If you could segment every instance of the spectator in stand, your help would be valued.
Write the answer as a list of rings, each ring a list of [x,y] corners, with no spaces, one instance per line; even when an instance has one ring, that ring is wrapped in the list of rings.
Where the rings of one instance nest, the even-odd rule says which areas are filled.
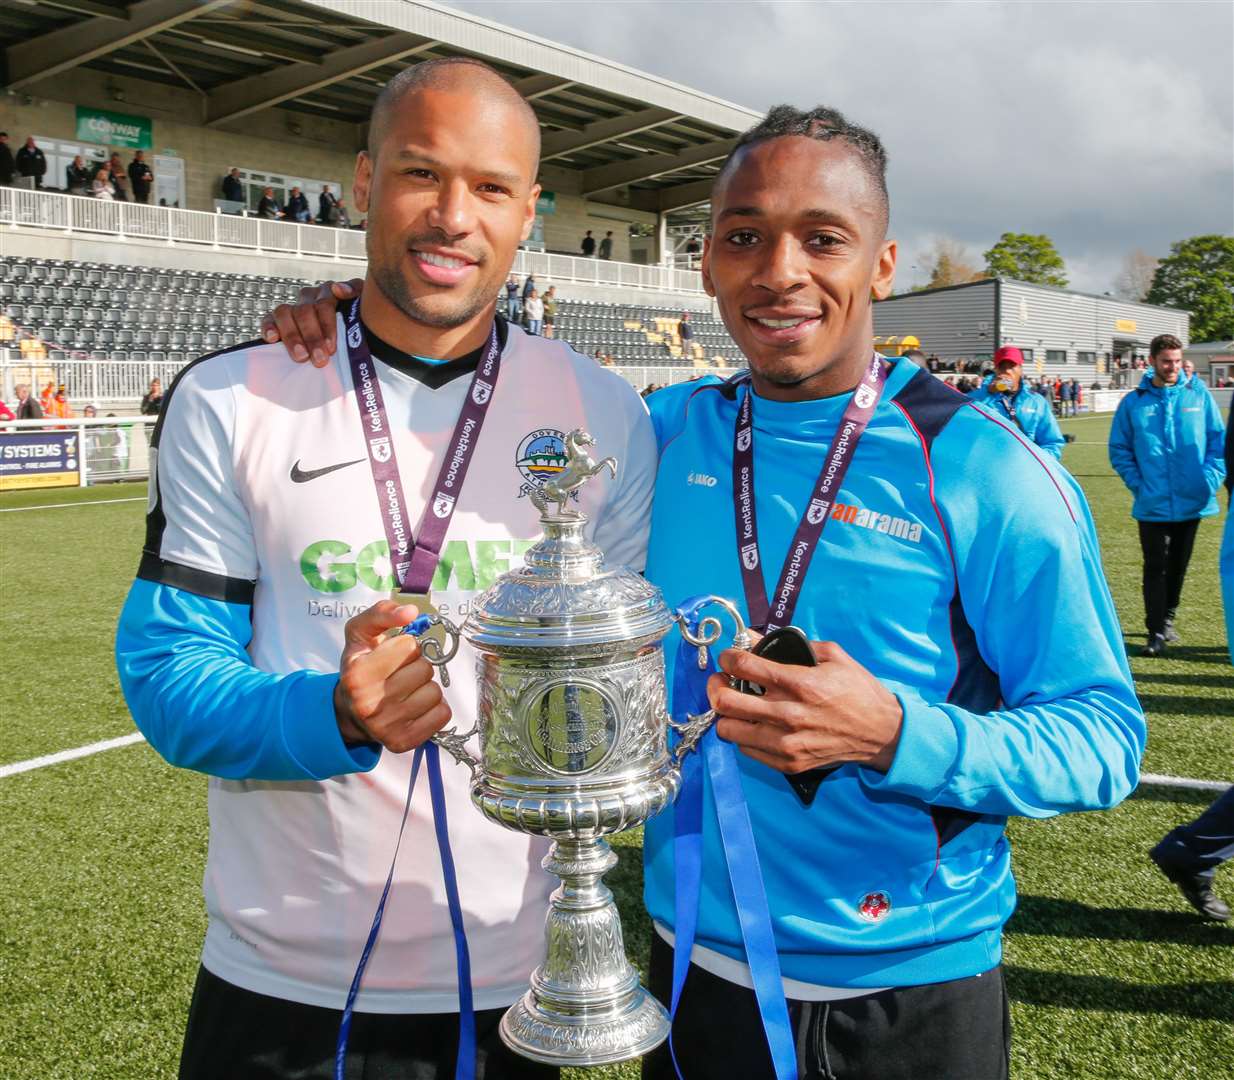
[[[316,220],[322,225],[332,225],[336,223],[338,201],[336,197],[331,191],[329,185],[324,185],[319,196],[319,211]]]
[[[154,176],[151,168],[144,158],[144,152],[136,149],[133,160],[129,165],[127,171],[134,201],[141,204],[148,204],[154,180]]]
[[[232,168],[222,181],[222,192],[225,200],[238,203],[246,203],[244,189],[238,168]]]
[[[691,355],[690,347],[693,336],[693,331],[689,321],[690,313],[687,311],[682,313],[678,324],[677,331],[681,346],[682,354],[683,358],[689,358]]]
[[[36,419],[43,419],[44,412],[38,400],[30,394],[30,385],[23,383],[17,385],[15,389],[17,398],[16,420]]]
[[[274,196],[273,188],[268,186],[263,191],[262,197],[257,208],[257,216],[264,219],[275,220],[283,217],[284,213]]]
[[[0,132],[0,186],[11,186],[16,168],[12,151],[8,144],[8,132]]]
[[[600,242],[598,254],[599,258],[605,260],[610,260],[612,256],[613,242],[613,235],[612,231],[608,231]]]
[[[163,399],[163,392],[160,379],[156,378],[151,380],[148,391],[141,401],[140,409],[141,415],[159,415]]]
[[[582,238],[580,249],[583,256],[587,257],[591,257],[595,254],[596,246],[596,242],[592,235],[591,230],[587,230],[583,239]]]
[[[1144,562],[1143,585],[1147,639],[1140,656],[1159,657],[1169,643],[1180,640],[1174,622],[1200,518],[1218,514],[1216,492],[1225,474],[1223,452],[1224,427],[1215,402],[1205,385],[1181,378],[1182,346],[1178,338],[1164,333],[1154,338],[1149,349],[1154,369],[1120,402],[1111,427],[1108,444],[1109,461],[1133,494],[1132,517],[1137,520]]]
[[[349,229],[351,225],[346,205],[340,200],[337,204],[334,223],[337,228]]]
[[[113,153],[107,163],[115,193],[114,197],[116,201],[130,201],[131,197],[126,169],[121,160],[119,153]]]
[[[534,274],[529,273],[524,282],[522,290],[522,302],[523,308],[522,319],[522,323],[525,327],[527,323],[527,314],[526,307],[528,299],[536,289]]]
[[[524,307],[528,332],[534,335],[539,335],[542,329],[544,313],[544,304],[537,291],[534,288],[524,301]]]
[[[48,418],[67,419],[75,415],[67,400],[66,387],[61,383],[52,399],[49,408],[44,412]]]
[[[698,257],[701,251],[701,247],[697,237],[691,237],[687,242],[685,249],[685,253],[687,258],[687,267],[692,268],[696,267],[698,263]]]
[[[56,389],[55,384],[49,380],[40,395],[39,403],[44,417],[49,416]]]
[[[86,196],[90,194],[91,179],[89,171],[81,155],[76,155],[71,163],[66,168],[65,186],[67,193],[80,196]]]
[[[0,400],[0,421],[12,421],[17,419],[16,416],[6,403]]]
[[[96,199],[107,201],[115,200],[116,192],[109,170],[105,164],[96,173],[90,185],[90,195]]]
[[[505,285],[506,299],[506,318],[513,323],[518,321],[519,302],[518,289],[519,289],[517,275],[511,272]]]
[[[15,163],[18,174],[24,178],[33,178],[35,182],[35,187],[39,189],[43,188],[43,180],[47,167],[46,160],[42,150],[37,146],[33,136],[28,136],[25,144],[16,154]]]
[[[286,214],[288,218],[297,222],[308,223],[311,217],[308,200],[298,186],[293,186],[286,207]]]
[[[543,297],[544,317],[544,336],[549,339],[554,338],[554,331],[555,317],[557,310],[557,303],[555,291],[555,286],[550,286]]]
[[[1064,440],[1052,411],[1040,397],[1030,392],[1023,378],[1023,353],[1015,346],[1002,346],[994,353],[995,373],[969,395],[974,402],[984,406],[998,417],[1009,419],[1029,441],[1056,459],[1060,458]]]

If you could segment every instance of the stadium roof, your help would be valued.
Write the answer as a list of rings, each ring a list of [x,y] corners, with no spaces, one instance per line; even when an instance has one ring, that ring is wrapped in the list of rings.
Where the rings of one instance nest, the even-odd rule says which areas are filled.
[[[275,107],[364,125],[374,98],[387,80],[412,61],[451,56],[481,57],[511,79],[536,110],[543,132],[543,162],[581,175],[579,192],[592,200],[663,212],[705,201],[716,170],[731,148],[734,135],[757,121],[758,113],[668,81],[453,9],[417,0],[135,0],[15,0],[0,6],[0,32],[5,84],[13,91],[37,86],[51,97],[53,84],[77,66],[179,86],[187,85],[204,95],[204,124],[229,128],[248,114]]]

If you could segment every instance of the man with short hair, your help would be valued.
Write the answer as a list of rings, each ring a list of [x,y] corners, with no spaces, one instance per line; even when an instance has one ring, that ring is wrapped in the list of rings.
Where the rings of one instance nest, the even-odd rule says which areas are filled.
[[[284,214],[275,197],[273,187],[267,186],[264,190],[257,208],[257,217],[264,219],[275,220],[282,218]]]
[[[17,385],[15,389],[17,400],[16,418],[20,420],[33,419],[43,419],[44,411],[38,400],[31,395],[29,384],[22,383]]]
[[[909,360],[884,361],[873,353],[872,299],[891,292],[897,247],[886,236],[885,154],[878,138],[832,110],[779,107],[737,142],[714,186],[702,281],[751,368],[727,383],[671,387],[648,398],[662,444],[646,576],[672,598],[711,594],[736,598],[745,618],[761,631],[795,625],[812,641],[792,666],[745,651],[725,650],[704,698],[721,717],[676,805],[645,825],[645,895],[655,926],[649,983],[664,1003],[677,1001],[673,1045],[683,1078],[766,1078],[777,1063],[808,1076],[995,1080],[1008,1074],[1006,1003],[1000,966],[1002,925],[1015,904],[1005,819],[1111,806],[1134,788],[1145,735],[1084,494],[999,411],[976,408]],[[675,632],[668,642],[669,685],[692,685],[696,649],[678,652]],[[735,805],[745,800],[762,883],[752,873]],[[664,1049],[646,1064],[645,1077],[674,1076]],[[700,711],[696,690],[673,701],[674,716]]]
[[[469,604],[541,534],[532,494],[549,475],[533,463],[565,452],[564,433],[581,426],[623,463],[618,478],[600,477],[578,493],[588,532],[615,562],[642,567],[655,456],[654,435],[633,388],[560,343],[530,337],[494,313],[495,297],[535,219],[540,129],[533,110],[507,81],[478,60],[427,61],[388,81],[374,108],[352,191],[369,221],[365,287],[300,355],[327,370],[286,363],[282,347],[250,343],[207,356],[184,369],[165,398],[152,449],[151,505],[140,569],[121,617],[116,659],[129,708],[151,744],[173,764],[210,774],[210,839],[205,885],[209,923],[181,1061],[181,1080],[229,1077],[329,1078],[347,1048],[347,1075],[451,1077],[457,1061],[473,1060],[478,1080],[528,1080],[557,1074],[505,1049],[496,1026],[544,954],[544,914],[555,882],[541,867],[548,841],[494,827],[471,808],[468,773],[424,744],[453,717],[464,731],[476,712],[475,653],[463,642],[447,688],[404,628],[425,608],[461,622]],[[370,956],[364,945],[380,901],[380,937]],[[474,994],[474,1042],[468,1038],[467,988]],[[410,788],[422,760],[428,780]]]
[[[17,173],[24,178],[33,178],[36,188],[41,189],[43,185],[43,177],[46,173],[47,165],[43,151],[37,146],[33,136],[28,136],[26,142],[18,151],[15,158],[15,162]]]
[[[603,260],[610,260],[612,256],[613,244],[613,231],[607,231],[605,235],[601,240],[599,244],[598,257]]]
[[[238,168],[233,167],[222,181],[223,198],[231,202],[246,203],[243,185]]]
[[[130,201],[129,176],[118,152],[113,152],[106,166],[109,172],[114,189],[113,197],[115,201]]]
[[[332,225],[336,223],[338,214],[337,208],[339,199],[332,193],[329,185],[324,185],[319,195],[319,209],[317,217],[318,223],[324,225]]]
[[[149,165],[144,158],[144,152],[137,149],[127,171],[131,186],[134,202],[141,204],[148,204],[154,180],[154,175]]]
[[[311,217],[307,199],[298,186],[292,186],[286,206],[286,216],[295,222],[308,223]]]
[[[1181,638],[1174,624],[1199,521],[1218,512],[1216,493],[1225,474],[1222,445],[1224,428],[1214,399],[1200,380],[1183,378],[1182,344],[1177,337],[1164,333],[1151,340],[1149,357],[1151,366],[1136,389],[1122,399],[1115,414],[1108,439],[1109,460],[1133,495],[1132,517],[1137,520],[1144,563],[1142,576],[1147,638],[1140,655],[1154,658],[1163,654],[1168,644]]]
[[[517,274],[511,273],[505,283],[506,305],[505,317],[510,321],[517,321],[519,309],[519,290]]]
[[[1015,346],[1001,346],[994,352],[995,371],[975,390],[968,395],[971,400],[1007,419],[1031,442],[1056,459],[1060,458],[1065,443],[1053,411],[1044,396],[1031,391],[1023,378],[1023,353]]]
[[[581,242],[581,252],[584,257],[592,257],[596,249],[596,242],[592,235],[592,230],[587,230],[584,237]]]

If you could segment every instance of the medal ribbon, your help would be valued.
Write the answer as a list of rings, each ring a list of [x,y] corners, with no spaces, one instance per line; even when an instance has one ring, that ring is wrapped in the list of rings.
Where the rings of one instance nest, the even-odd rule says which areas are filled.
[[[754,463],[753,388],[747,384],[734,429],[733,482],[736,534],[748,615],[752,626],[766,632],[791,624],[800,592],[811,561],[817,550],[836,495],[840,490],[859,441],[883,393],[889,369],[880,355],[874,353],[842,416],[840,424],[828,450],[808,506],[800,520],[787,553],[772,598],[768,601],[761,565],[755,499]]]
[[[345,313],[345,338],[357,406],[368,447],[368,458],[387,540],[393,576],[400,591],[427,594],[440,557],[440,553],[493,394],[500,366],[499,337],[494,323],[482,358],[474,373],[429,502],[422,515],[415,539],[408,532],[406,502],[376,366],[362,332],[358,298]],[[336,1046],[334,1078],[343,1080],[354,1004],[380,930],[421,762],[427,761],[433,819],[454,937],[459,995],[459,1046],[454,1080],[474,1080],[476,1069],[476,1037],[469,953],[449,836],[444,790],[437,746],[428,742],[415,750],[404,809],[388,875],[344,1005]]]
[[[703,769],[710,780],[725,859],[756,1000],[777,1080],[798,1080],[795,1042],[785,997],[771,917],[734,746],[718,737],[712,726],[701,739],[697,753],[687,754],[682,762],[682,787],[674,808],[675,931],[670,1016],[675,1018],[688,972],[697,926],[703,852],[702,837]],[[680,720],[709,708],[706,687],[709,676],[717,670],[709,649],[706,669],[700,671],[696,662],[696,649],[680,638],[674,671],[673,706]],[[709,601],[706,597],[689,599],[678,610],[697,631],[698,611]],[[669,1046],[678,1080],[683,1080],[670,1026]]]
[[[368,449],[368,459],[381,512],[396,587],[407,593],[428,593],[448,528],[494,392],[500,366],[500,351],[496,325],[492,326],[484,353],[474,373],[431,496],[423,512],[414,538],[410,533],[406,501],[376,365],[364,337],[357,298],[345,313],[345,337],[355,396]]]

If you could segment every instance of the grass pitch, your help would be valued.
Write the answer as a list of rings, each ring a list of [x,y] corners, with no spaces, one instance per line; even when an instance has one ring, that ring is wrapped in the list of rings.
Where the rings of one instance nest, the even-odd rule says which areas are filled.
[[[142,744],[0,779],[0,868],[0,1076],[17,1080],[156,1080],[173,1077],[205,920],[199,888],[206,850],[205,780],[167,767],[147,745]],[[1013,1074],[1022,1078],[1125,1080],[1234,1075],[1234,927],[1201,923],[1145,858],[1145,851],[1170,827],[1199,813],[1212,795],[1145,786],[1116,811],[1010,824],[1021,900],[1007,932],[1006,959],[1013,1017]],[[110,659],[115,621],[137,561],[143,526],[143,503],[101,501],[144,496],[141,485],[116,485],[79,492],[39,491],[0,496],[0,509],[69,502],[69,507],[0,514],[0,687],[0,765],[132,732]],[[1209,519],[1200,529],[1178,623],[1184,641],[1161,660],[1131,660],[1151,725],[1145,771],[1220,780],[1233,779],[1234,685],[1226,651],[1216,571],[1221,519]],[[1064,423],[1077,438],[1064,457],[1087,491],[1101,535],[1106,568],[1132,652],[1143,643],[1138,542],[1126,492],[1105,461],[1108,416]],[[622,906],[629,952],[641,967],[649,946],[649,927],[640,902],[639,835],[619,839],[623,862],[607,877]],[[637,1066],[575,1072],[570,1080],[637,1077]],[[1218,888],[1234,899],[1234,873],[1218,876]]]

